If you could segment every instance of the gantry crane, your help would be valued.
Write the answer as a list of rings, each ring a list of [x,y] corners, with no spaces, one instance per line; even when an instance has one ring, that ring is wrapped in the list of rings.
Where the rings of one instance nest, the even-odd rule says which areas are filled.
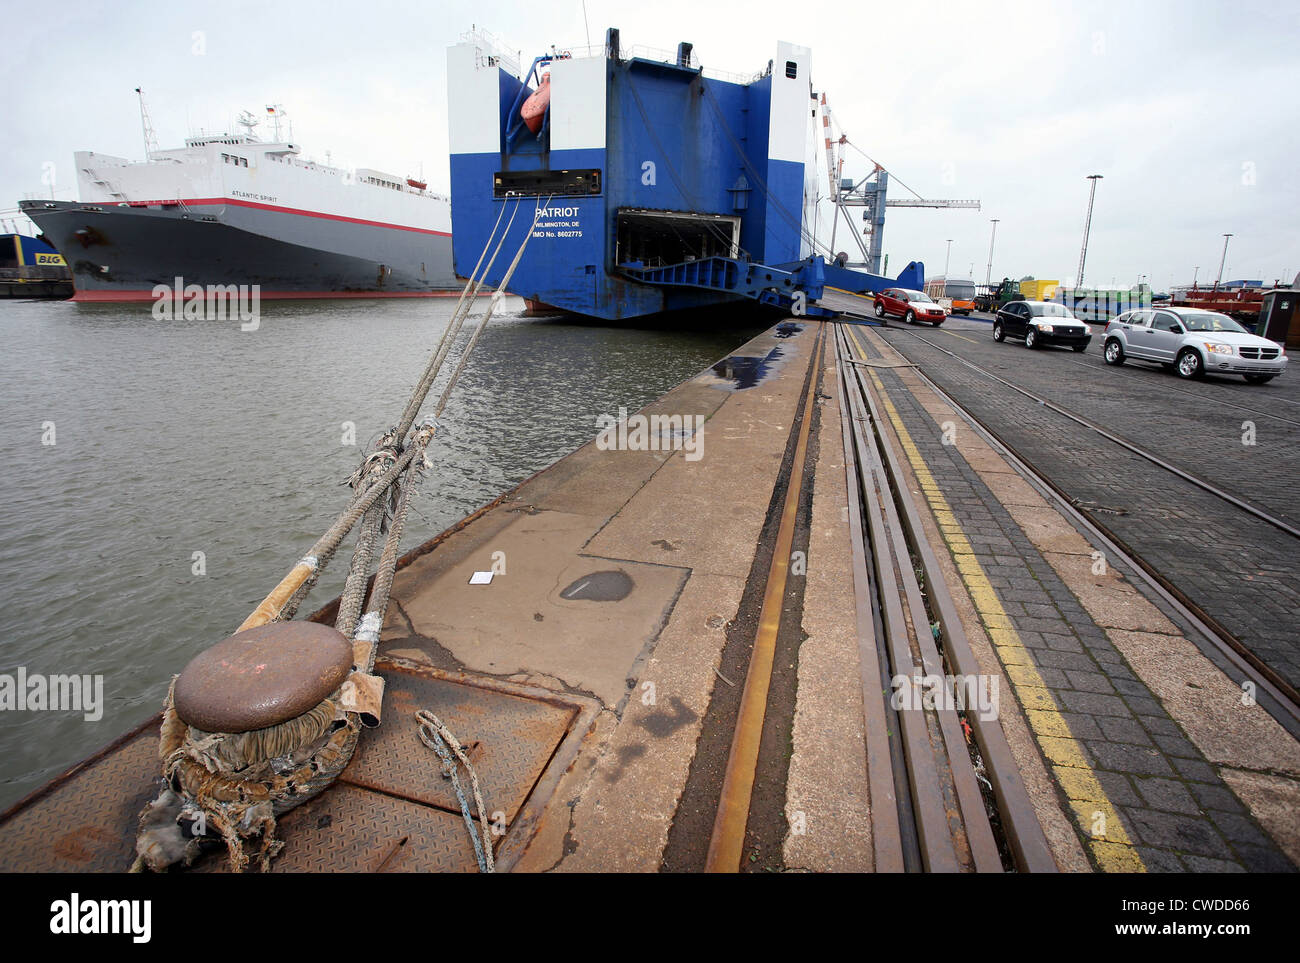
[[[850,146],[862,153],[844,134],[832,142],[830,109],[824,92],[819,101],[822,111],[830,190],[830,198],[836,209],[832,231],[831,247],[833,251],[839,218],[843,216],[863,255],[863,262],[846,262],[846,266],[862,267],[872,274],[880,274],[885,213],[887,207],[980,209],[981,203],[976,199],[925,199],[918,194],[915,198],[886,198],[890,173],[881,165],[868,157],[874,167],[873,171],[856,183],[842,177],[844,146]],[[857,231],[848,212],[848,207],[864,207],[863,220],[866,225],[861,233]],[[835,156],[835,146],[840,146],[839,157]],[[864,236],[870,236],[870,245],[863,241]]]

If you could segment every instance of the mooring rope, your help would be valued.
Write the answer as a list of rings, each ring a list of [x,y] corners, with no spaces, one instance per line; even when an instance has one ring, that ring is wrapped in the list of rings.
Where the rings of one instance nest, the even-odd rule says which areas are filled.
[[[408,465],[415,451],[408,447],[384,472],[370,488],[355,498],[345,511],[307,553],[244,621],[237,631],[241,631],[276,620],[287,604],[306,580],[320,570],[322,558],[329,559],[347,534],[365,512],[387,489],[392,482]]]
[[[446,331],[426,369],[416,386],[399,420],[397,428],[400,437],[404,437],[413,423],[439,372],[465,319],[472,308],[491,268],[508,236],[521,202],[516,196],[509,220],[480,276],[469,280]],[[497,231],[494,227],[480,260],[491,245]],[[498,218],[498,225],[505,211],[504,203]],[[504,290],[505,278],[497,290]]]
[[[450,777],[461,808],[462,816],[470,834],[480,871],[486,873],[495,873],[495,868],[491,840],[491,835],[476,773],[461,745],[436,715],[427,710],[417,710],[415,716],[421,741],[436,752],[442,762],[444,775]],[[472,791],[482,828],[482,840],[475,826],[473,817],[458,776],[457,762],[464,766],[470,778]]]
[[[346,636],[351,636],[361,612],[375,546],[390,509],[392,487],[387,496],[372,505],[363,518],[354,548],[349,570],[341,597],[335,624],[336,629]],[[362,471],[353,483],[360,489],[368,488],[376,481],[376,469],[383,462],[378,462],[368,471]],[[393,481],[393,487],[401,484],[400,478]],[[417,461],[413,457],[411,465]],[[385,440],[392,436],[386,435]]]
[[[503,296],[505,287],[517,267],[528,244],[534,233],[542,212],[548,208],[554,195],[550,195],[544,204],[537,202],[534,218],[525,237],[505,274],[501,283],[491,297],[488,309],[480,320],[447,383],[436,407],[434,417],[441,417],[453,388],[457,382],[482,332],[493,315]]]
[[[392,584],[395,574],[400,542],[412,497],[430,464],[422,452],[412,463],[403,479],[398,483],[399,495],[390,523],[387,538],[379,561],[367,611],[378,615],[381,620],[386,611]],[[435,423],[431,420],[426,422],[428,436],[432,436]]]
[[[238,631],[290,617],[294,614],[349,531],[401,473],[410,461],[409,449],[367,488],[355,484],[358,475],[354,475],[354,493],[352,501],[331,527],[312,547],[305,558],[296,565],[239,627]],[[467,280],[456,310],[407,406],[407,411],[419,411],[464,316],[472,305],[508,233],[520,203],[517,197],[511,217],[481,275],[475,276],[494,240],[505,211],[504,204],[476,265],[475,274]],[[404,412],[401,424],[381,439],[380,448],[367,457],[367,461],[382,453],[384,446],[402,441],[414,420]],[[312,560],[309,566],[304,563],[308,557]]]
[[[497,237],[506,212],[503,207],[454,313],[399,422],[366,457],[350,479],[354,490],[348,507],[238,628],[239,632],[293,615],[347,534],[363,519],[336,625],[353,640],[354,668],[370,676],[396,570],[401,536],[413,494],[429,465],[426,453],[437,426],[437,416],[427,417],[408,440],[408,434],[511,229],[521,203],[515,196],[509,221]],[[188,864],[197,856],[202,840],[177,830],[187,814],[202,816],[225,840],[232,869],[240,872],[248,863],[242,840],[261,837],[260,865],[264,871],[283,844],[275,839],[276,817],[327,788],[352,758],[364,722],[362,702],[343,713],[338,726],[277,757],[243,768],[233,768],[213,746],[242,746],[238,735],[198,732],[179,718],[170,693],[165,706],[161,749],[166,785],[156,800],[141,813],[136,863],[159,871],[182,859]],[[421,738],[437,751],[456,789],[481,871],[493,872],[494,864],[486,816],[476,775],[456,737],[432,713],[419,716]],[[445,385],[436,410],[441,414],[488,320],[492,317],[551,198],[537,204],[531,224]],[[375,574],[368,613],[358,621],[376,543],[392,507],[393,516]],[[480,841],[457,773],[457,761],[467,769],[484,831]],[[294,734],[299,720],[286,720]]]
[[[506,210],[504,203],[497,220],[435,351],[420,380],[415,387],[399,422],[380,442],[380,449],[405,436],[441,369],[513,225],[521,201],[516,197],[509,221],[498,239],[497,232]],[[357,540],[335,623],[337,630],[351,637],[356,627],[365,597],[376,542],[389,515],[390,504],[376,503],[365,516]],[[447,383],[443,399],[458,379],[482,329],[480,323]],[[396,548],[391,530],[376,575],[391,584],[392,573],[386,573],[385,560],[392,554],[391,564],[396,565]],[[494,296],[493,305],[499,301],[499,290]],[[394,486],[402,487],[401,481],[393,481]],[[493,252],[484,266],[490,248]],[[387,592],[382,597],[386,608]]]

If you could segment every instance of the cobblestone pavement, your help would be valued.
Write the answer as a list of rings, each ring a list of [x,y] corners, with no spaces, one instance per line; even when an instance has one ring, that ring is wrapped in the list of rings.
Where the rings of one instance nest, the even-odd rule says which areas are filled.
[[[1106,365],[1101,355],[1103,327],[1093,325],[1093,343],[1080,355],[1057,347],[1031,352],[1019,341],[993,342],[989,323],[950,319],[939,330],[893,326],[888,335],[910,330],[1038,394],[1053,399],[1179,467],[1300,528],[1300,510],[1290,481],[1297,467],[1297,447],[1300,443],[1300,366],[1265,385],[1248,385],[1240,376],[1210,375],[1199,381],[1186,381],[1157,365],[1131,361],[1117,368]],[[1242,444],[1251,424],[1254,428],[1253,444]],[[902,349],[909,337],[896,343]]]
[[[1289,682],[1300,688],[1300,541],[994,381],[912,336],[908,331],[895,327],[878,329],[883,337],[976,417],[1007,442]],[[1143,446],[1186,471],[1192,472],[1279,516],[1295,519],[1294,480],[1300,468],[1300,427],[1260,414],[1266,404],[1300,424],[1300,406],[1287,404],[1296,389],[1287,386],[1273,393],[1293,372],[1266,386],[1235,386],[1222,378],[1186,384],[1158,369],[1143,373],[1134,366],[1094,372],[1100,361],[1097,340],[1082,357],[1063,350],[1030,351],[1013,342],[993,343],[987,325],[969,323],[946,330],[925,329],[918,334]],[[1241,444],[1241,422],[1256,420],[1256,445]],[[1227,407],[1227,403],[1260,408],[1253,414]],[[1204,390],[1203,399],[1186,395]]]
[[[1288,871],[1296,868],[1249,813],[1157,699],[957,448],[944,442],[942,431],[893,370],[874,373],[931,473],[1021,643],[1013,649],[999,645],[999,653],[1062,798],[1090,858],[1100,869],[1164,871]],[[1101,814],[1121,821],[1122,833],[1103,826],[1103,839],[1096,832]]]

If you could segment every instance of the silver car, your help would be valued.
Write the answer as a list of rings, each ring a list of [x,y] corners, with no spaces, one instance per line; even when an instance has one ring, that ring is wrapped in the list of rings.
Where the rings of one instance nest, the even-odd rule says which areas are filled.
[[[1122,365],[1127,359],[1159,363],[1186,379],[1198,378],[1207,373],[1242,374],[1248,383],[1263,384],[1282,373],[1287,363],[1284,347],[1276,342],[1252,334],[1238,322],[1221,313],[1192,308],[1162,307],[1127,312],[1110,321],[1103,336],[1103,357],[1108,365]]]

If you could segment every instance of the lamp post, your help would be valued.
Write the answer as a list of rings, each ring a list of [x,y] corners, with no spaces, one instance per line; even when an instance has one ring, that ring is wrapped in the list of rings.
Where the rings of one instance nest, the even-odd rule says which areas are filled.
[[[1089,234],[1097,181],[1104,176],[1099,174],[1094,174],[1087,177],[1090,181],[1090,192],[1085,223],[1082,246],[1076,283],[1076,288],[1083,288],[1084,271]]]
[[[951,246],[953,239],[947,239],[947,250],[945,260],[945,269],[944,274],[945,280],[948,276],[949,264],[950,260]]]
[[[1225,241],[1218,274],[1214,287],[1215,292],[1222,280],[1223,271],[1226,263],[1226,254],[1228,247],[1229,239],[1234,235],[1230,234],[1224,234]]]
[[[988,266],[986,270],[986,279],[985,286],[988,287],[991,282],[991,268],[996,232],[996,226],[1000,219],[991,219],[992,225]]]

